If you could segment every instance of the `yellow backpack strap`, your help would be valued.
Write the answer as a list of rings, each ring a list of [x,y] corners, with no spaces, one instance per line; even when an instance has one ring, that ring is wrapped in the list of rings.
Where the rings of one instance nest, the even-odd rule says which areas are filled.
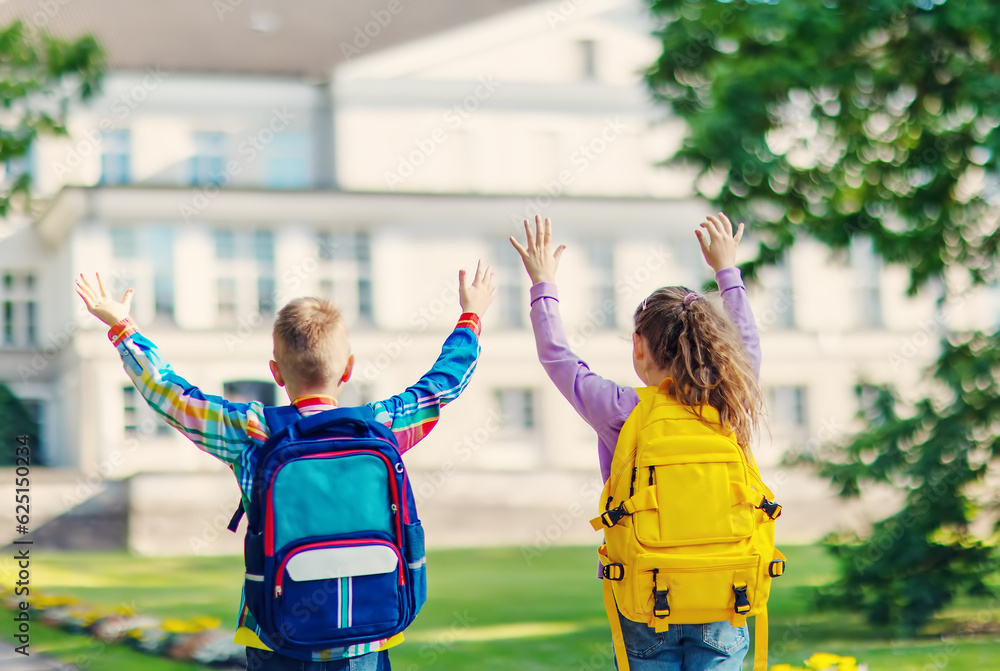
[[[606,511],[589,522],[596,532],[604,527],[611,527],[618,523],[623,517],[631,515],[639,511],[658,509],[658,502],[656,496],[656,485],[644,489],[638,494],[622,502],[618,507]]]
[[[609,620],[618,667],[619,671],[629,671],[629,665],[627,655],[624,644],[624,638],[618,611],[613,591],[612,581],[608,579],[603,579],[603,590],[604,602]]]
[[[767,661],[768,655],[768,621],[767,606],[765,604],[761,612],[756,615],[755,622],[755,650],[753,671],[768,671]]]
[[[619,671],[629,671],[629,666],[619,614],[613,590],[612,580],[607,577],[602,578],[604,602],[612,634],[614,648]],[[609,574],[608,567],[613,564],[607,554],[607,548],[606,544],[600,547],[598,551],[599,557],[603,567],[603,574]],[[621,566],[619,563],[614,566]]]

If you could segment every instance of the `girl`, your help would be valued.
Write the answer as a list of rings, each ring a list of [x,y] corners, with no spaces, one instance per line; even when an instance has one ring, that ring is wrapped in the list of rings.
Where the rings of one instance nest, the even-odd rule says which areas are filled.
[[[739,270],[735,266],[736,249],[745,228],[741,223],[734,236],[729,219],[721,212],[718,218],[709,215],[695,232],[704,256],[716,276],[725,309],[738,331],[738,336],[704,297],[684,287],[665,287],[651,293],[634,312],[633,368],[644,385],[658,387],[669,377],[673,397],[699,415],[697,408],[709,405],[717,410],[723,426],[712,427],[721,433],[735,433],[738,443],[747,451],[758,420],[762,403],[757,383],[760,361],[759,337]],[[554,384],[598,435],[600,465],[604,482],[609,478],[610,465],[622,426],[640,400],[637,392],[593,373],[569,348],[559,312],[555,276],[564,245],[552,250],[550,220],[536,216],[534,235],[525,219],[526,246],[511,238],[531,280],[531,318],[539,359]],[[673,625],[660,634],[644,623],[630,621],[619,613],[629,665],[637,671],[738,671],[750,645],[746,626],[734,627],[727,621],[696,625]]]

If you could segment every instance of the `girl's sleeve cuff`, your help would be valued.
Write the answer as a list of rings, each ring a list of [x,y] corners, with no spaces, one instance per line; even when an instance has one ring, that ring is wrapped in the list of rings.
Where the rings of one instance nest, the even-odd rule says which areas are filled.
[[[108,337],[112,344],[116,345],[125,338],[129,337],[138,332],[138,326],[132,321],[130,317],[126,317],[112,326],[108,332]]]
[[[548,282],[544,281],[532,285],[529,292],[531,306],[540,298],[546,297],[558,300],[558,296],[557,285],[553,282]]]
[[[468,312],[461,315],[455,328],[467,328],[472,331],[478,336],[481,334],[481,325],[479,316],[475,313]]]
[[[716,281],[719,287],[720,295],[731,289],[738,288],[745,288],[739,268],[735,267],[720,269],[716,275]]]

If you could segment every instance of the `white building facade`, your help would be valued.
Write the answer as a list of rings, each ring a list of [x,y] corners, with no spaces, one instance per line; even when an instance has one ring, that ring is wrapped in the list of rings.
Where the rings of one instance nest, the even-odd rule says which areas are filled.
[[[72,290],[75,275],[100,271],[114,292],[135,286],[134,317],[179,373],[208,393],[280,404],[288,401],[269,376],[272,316],[281,303],[300,294],[330,297],[345,309],[358,366],[344,403],[376,401],[401,390],[429,368],[458,316],[457,272],[482,258],[497,267],[500,292],[484,321],[482,360],[466,393],[447,408],[434,432],[406,457],[433,544],[589,542],[594,539],[588,523],[599,483],[595,437],[548,381],[536,358],[528,317],[528,279],[506,237],[523,234],[519,221],[537,211],[554,219],[558,239],[569,244],[559,275],[560,303],[572,344],[594,370],[623,384],[637,384],[630,361],[630,318],[640,299],[659,286],[680,283],[698,289],[710,277],[692,233],[709,208],[695,197],[691,173],[657,165],[680,144],[684,126],[650,103],[640,73],[659,53],[650,21],[632,0],[534,4],[418,41],[360,56],[334,70],[329,80],[161,71],[112,72],[102,98],[72,113],[70,139],[41,139],[30,158],[39,198],[48,201],[39,216],[7,223],[0,245],[0,378],[40,418],[42,460],[93,492],[105,481],[134,478],[131,511],[142,519],[131,544],[138,552],[238,552],[237,539],[220,539],[214,520],[237,499],[237,488],[223,465],[199,451],[154,416],[134,391],[104,331]],[[783,505],[786,540],[813,540],[834,528],[864,524],[860,508],[836,505],[821,481],[779,465],[788,449],[812,449],[857,428],[855,385],[861,380],[917,389],[943,326],[994,326],[1000,317],[997,291],[970,293],[960,311],[936,314],[933,295],[905,298],[906,269],[880,266],[861,243],[840,255],[803,239],[782,266],[768,270],[750,293],[762,334],[770,428],[754,449]],[[56,497],[47,506],[49,516],[63,512],[72,498]]]

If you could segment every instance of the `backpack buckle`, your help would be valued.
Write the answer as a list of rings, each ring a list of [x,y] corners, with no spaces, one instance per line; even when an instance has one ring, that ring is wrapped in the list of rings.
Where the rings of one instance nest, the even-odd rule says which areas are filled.
[[[776,520],[780,515],[782,510],[782,506],[774,502],[769,500],[764,496],[761,503],[757,507],[765,512],[771,520]]]
[[[775,578],[780,576],[784,574],[785,570],[785,560],[774,560],[769,563],[768,569],[768,573],[770,577]]]
[[[603,578],[614,581],[621,581],[624,577],[624,565],[621,563],[612,563],[607,565],[603,566]]]
[[[662,591],[658,591],[654,590],[653,594],[654,600],[654,616],[661,619],[668,617],[670,614],[670,609],[667,596],[668,598],[669,589]]]
[[[748,599],[746,584],[741,587],[733,586],[733,590],[735,595],[735,613],[743,615],[750,611],[751,605]]]
[[[622,518],[631,514],[625,508],[625,503],[623,502],[616,508],[607,510],[601,514],[602,523],[607,527],[611,527],[618,523]]]

